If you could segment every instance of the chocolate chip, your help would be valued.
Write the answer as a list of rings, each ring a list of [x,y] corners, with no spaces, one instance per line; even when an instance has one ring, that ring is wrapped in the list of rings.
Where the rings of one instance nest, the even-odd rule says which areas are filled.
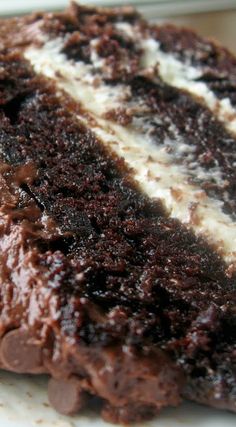
[[[78,378],[74,377],[71,377],[67,379],[57,379],[51,378],[49,382],[48,388],[48,392],[49,400],[52,406],[60,413],[64,415],[68,415],[75,414],[85,406],[87,399],[87,395],[81,388],[80,382]]]
[[[41,348],[33,342],[29,332],[21,329],[17,329],[9,332],[3,337],[0,347],[0,358],[2,363],[5,368],[18,373],[31,373],[38,372],[42,364],[42,359]]]

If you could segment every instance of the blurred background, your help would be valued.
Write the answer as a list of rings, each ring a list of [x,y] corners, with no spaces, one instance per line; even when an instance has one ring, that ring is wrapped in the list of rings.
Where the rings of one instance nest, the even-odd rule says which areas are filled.
[[[78,3],[89,5],[102,5],[106,6],[133,5],[139,9],[150,20],[160,22],[172,22],[178,25],[188,26],[195,29],[204,36],[211,37],[218,40],[226,46],[236,53],[236,0],[142,0],[91,0],[84,1],[82,0]],[[59,10],[65,7],[69,2],[68,0],[0,0],[0,17],[22,14],[35,10]]]

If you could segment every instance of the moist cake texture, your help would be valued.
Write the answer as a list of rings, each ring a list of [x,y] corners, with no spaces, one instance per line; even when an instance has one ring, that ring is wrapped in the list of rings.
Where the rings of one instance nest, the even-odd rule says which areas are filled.
[[[49,401],[63,414],[73,414],[89,404],[94,396],[99,399],[102,417],[113,422],[131,422],[153,417],[162,407],[178,405],[183,398],[220,408],[236,411],[236,161],[236,60],[228,51],[188,30],[147,24],[132,8],[114,9],[85,8],[74,3],[64,13],[40,14],[1,22],[0,83],[0,248],[0,308],[0,366],[16,373],[49,374]]]

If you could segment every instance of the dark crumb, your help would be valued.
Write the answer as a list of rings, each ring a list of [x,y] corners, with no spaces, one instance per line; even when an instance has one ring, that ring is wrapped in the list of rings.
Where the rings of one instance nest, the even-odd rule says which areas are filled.
[[[210,246],[178,221],[169,217],[160,201],[151,200],[141,193],[123,159],[110,153],[87,127],[75,117],[75,113],[86,114],[81,107],[63,95],[56,95],[54,85],[35,75],[27,62],[22,59],[22,49],[11,49],[15,42],[8,34],[1,36],[5,46],[0,55],[0,148],[1,221],[0,234],[1,256],[1,327],[2,335],[0,349],[1,367],[19,373],[50,374],[49,397],[57,409],[65,414],[71,414],[88,404],[94,395],[98,396],[100,409],[106,421],[131,423],[152,417],[164,406],[178,405],[182,397],[235,411],[236,393],[235,354],[236,308],[235,274]],[[225,51],[185,30],[147,26],[130,8],[114,12],[80,7],[74,4],[68,12],[44,16],[43,24],[49,35],[66,37],[63,52],[71,61],[91,62],[90,39],[97,39],[96,52],[104,61],[95,85],[105,81],[108,85],[129,84],[131,101],[138,107],[128,110],[125,106],[108,112],[106,118],[128,127],[141,113],[145,118],[145,125],[157,145],[173,137],[173,128],[162,124],[171,120],[177,130],[195,149],[190,160],[185,156],[178,158],[188,167],[190,161],[199,163],[206,172],[217,162],[225,179],[225,186],[221,188],[211,179],[207,182],[198,181],[204,195],[217,196],[233,218],[236,210],[234,154],[229,146],[233,139],[210,112],[187,94],[170,87],[157,78],[154,83],[148,76],[140,75],[140,52],[132,41],[114,28],[114,22],[124,21],[137,24],[161,41],[162,49],[221,72],[235,69],[234,59]],[[208,72],[205,77],[217,94],[221,90],[228,94],[229,82]],[[16,30],[32,22],[33,17],[16,21]],[[191,207],[192,221],[199,221],[196,204]],[[2,28],[12,36],[12,21],[7,21]],[[172,195],[178,200],[182,199],[173,182]],[[233,100],[234,86],[233,82],[230,88]],[[21,39],[20,46],[28,41]],[[42,14],[33,19],[42,19]]]

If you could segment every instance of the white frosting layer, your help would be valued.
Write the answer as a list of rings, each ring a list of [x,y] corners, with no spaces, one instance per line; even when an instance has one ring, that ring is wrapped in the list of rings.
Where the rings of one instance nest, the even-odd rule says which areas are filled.
[[[213,92],[208,88],[207,84],[195,80],[201,77],[202,73],[200,70],[185,64],[176,59],[170,54],[162,52],[159,47],[159,43],[152,39],[146,39],[148,40],[143,40],[142,45],[145,53],[143,57],[143,67],[152,67],[158,65],[158,69],[162,80],[172,86],[186,90],[192,94],[202,98],[207,106],[215,115],[219,120],[223,122],[229,131],[236,133],[236,109],[232,106],[229,98],[225,98],[221,100],[217,98]]]
[[[136,41],[143,50],[144,54],[141,60],[141,64],[143,68],[152,68],[157,67],[159,74],[163,81],[170,85],[187,91],[194,95],[202,98],[207,106],[215,115],[219,120],[223,122],[227,129],[236,134],[236,110],[232,105],[229,98],[219,99],[216,96],[209,88],[207,84],[196,80],[200,78],[203,74],[203,70],[198,67],[194,67],[175,58],[173,54],[166,53],[161,50],[159,42],[151,38],[143,38],[143,35],[139,31],[138,27],[133,28],[129,23],[119,23],[115,26],[120,30]]]
[[[194,148],[188,145],[177,132],[172,123],[174,139],[166,139],[163,144],[159,146],[153,143],[152,136],[148,131],[149,127],[145,125],[145,118],[136,117],[131,124],[125,127],[111,121],[104,119],[104,112],[121,106],[123,101],[129,97],[129,88],[123,85],[111,86],[97,81],[98,77],[91,72],[95,65],[98,69],[102,64],[94,51],[93,56],[93,65],[80,62],[75,63],[66,59],[65,55],[60,53],[63,43],[62,39],[56,39],[45,43],[42,47],[31,47],[25,52],[25,56],[31,63],[37,73],[41,73],[55,81],[59,90],[64,90],[84,107],[95,120],[92,123],[86,115],[80,117],[113,152],[123,157],[128,165],[133,168],[135,178],[144,192],[151,198],[160,198],[168,210],[171,217],[176,218],[193,229],[197,235],[204,235],[210,243],[216,246],[228,264],[236,263],[236,224],[229,215],[225,214],[222,209],[222,202],[207,196],[198,185],[190,185],[189,176],[199,176],[203,179],[208,179],[213,173],[217,184],[221,184],[222,180],[220,169],[216,167],[209,173],[197,164],[193,165],[192,173],[183,163],[179,164],[175,162],[176,158],[183,153],[191,158]],[[183,68],[181,78],[185,81],[183,76],[187,73],[193,77],[197,73],[193,68],[189,73]],[[149,55],[150,53],[147,49],[143,59],[144,64],[150,65]],[[175,58],[169,71],[173,82]],[[172,145],[173,151],[166,149]],[[147,45],[151,43],[144,41]]]

